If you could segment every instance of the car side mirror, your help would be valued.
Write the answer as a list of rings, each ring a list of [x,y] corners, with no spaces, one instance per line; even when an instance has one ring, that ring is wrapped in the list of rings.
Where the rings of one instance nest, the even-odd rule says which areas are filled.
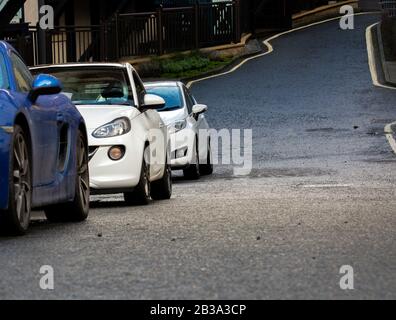
[[[197,104],[193,106],[192,111],[193,115],[197,117],[198,116],[203,113],[207,112],[208,108],[208,106],[206,105],[201,104]]]
[[[144,104],[142,107],[143,109],[148,110],[155,110],[164,108],[166,103],[164,99],[161,97],[156,95],[150,94],[146,94],[144,97]]]
[[[32,89],[29,94],[29,98],[32,102],[36,102],[39,96],[46,95],[51,95],[60,93],[62,90],[62,86],[61,81],[51,75],[41,74],[35,78],[33,82]]]

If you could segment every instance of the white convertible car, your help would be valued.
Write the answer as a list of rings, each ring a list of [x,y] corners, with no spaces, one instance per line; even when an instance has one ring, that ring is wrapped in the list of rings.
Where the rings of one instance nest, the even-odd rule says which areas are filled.
[[[190,179],[199,179],[201,175],[209,175],[213,173],[212,153],[210,137],[208,134],[209,126],[204,115],[208,108],[206,105],[198,104],[188,88],[182,82],[169,81],[167,82],[159,82],[145,83],[147,92],[161,97],[165,100],[165,107],[158,110],[165,124],[169,127],[171,136],[171,149],[172,159],[171,161],[172,169],[177,170],[183,169],[185,178]]]
[[[60,79],[64,86],[63,93],[70,97],[86,121],[89,139],[90,159],[89,165],[90,175],[90,186],[93,193],[123,193],[125,200],[128,204],[144,205],[149,202],[150,197],[155,200],[167,199],[171,198],[172,188],[170,157],[170,146],[168,130],[156,110],[164,107],[165,103],[164,99],[158,96],[146,93],[145,87],[137,73],[130,64],[90,63],[92,64],[69,64],[37,67],[30,69],[35,73],[44,73],[53,75]]]

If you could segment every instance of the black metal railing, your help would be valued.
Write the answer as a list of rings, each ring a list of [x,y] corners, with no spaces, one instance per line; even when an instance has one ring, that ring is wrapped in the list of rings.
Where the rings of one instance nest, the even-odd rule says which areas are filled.
[[[55,64],[71,62],[114,61],[127,57],[150,55],[160,55],[177,51],[188,50],[240,41],[241,35],[239,13],[239,0],[233,0],[185,7],[171,8],[160,8],[156,11],[143,13],[117,14],[111,19],[100,25],[80,26],[63,26],[44,31],[36,28],[31,28],[22,35],[12,34],[5,39],[14,44],[30,66],[42,63],[51,63]]]
[[[48,30],[45,34],[46,38],[47,51],[47,63],[52,63],[57,64],[71,61],[80,62],[86,62],[96,60],[101,60],[101,54],[100,46],[101,42],[98,40],[102,34],[102,26],[97,26],[93,25],[88,27],[82,26],[58,27],[52,30]]]
[[[197,49],[206,46],[224,44],[233,42],[239,42],[241,36],[239,24],[239,1],[225,1],[214,3],[175,8],[160,8],[155,12],[124,14],[117,15],[115,22],[117,26],[117,38],[119,43],[120,57],[131,56],[138,56],[150,54],[162,54],[182,50]]]
[[[39,42],[37,28],[31,27],[27,24],[12,24],[6,29],[0,30],[0,39],[4,40],[11,44],[15,48],[17,49],[20,54],[29,65],[36,65],[39,61]]]
[[[396,18],[396,0],[381,0],[380,3],[382,10],[388,17],[392,18]]]
[[[199,46],[207,46],[213,44],[220,44],[232,42],[236,42],[240,40],[240,35],[239,6],[236,6],[231,3],[217,3],[216,5],[206,4],[199,6]]]

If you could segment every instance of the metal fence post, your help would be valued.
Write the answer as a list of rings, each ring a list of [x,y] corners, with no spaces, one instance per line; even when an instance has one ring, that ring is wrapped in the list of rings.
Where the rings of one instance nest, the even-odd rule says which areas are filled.
[[[120,46],[119,39],[119,12],[117,11],[115,15],[115,36],[116,54],[116,60],[119,60],[120,58],[120,49],[119,44]]]
[[[233,6],[234,4],[234,32],[235,30],[234,41],[235,43],[239,43],[241,39],[241,25],[240,6],[240,0],[235,0]]]
[[[157,12],[158,16],[157,25],[158,23],[158,37],[159,55],[163,55],[164,54],[163,35],[163,7],[162,3],[159,7]]]
[[[199,2],[198,0],[195,2],[194,9],[194,14],[195,38],[195,48],[198,50],[200,47],[199,34],[199,10],[200,10],[199,6]]]
[[[39,23],[38,22],[36,26],[37,30],[37,37],[38,55],[38,59],[37,59],[39,64],[43,64],[52,63],[52,58],[50,61],[49,56],[49,50],[51,50],[51,56],[52,54],[52,49],[51,45],[48,51],[47,48],[47,42],[48,36],[45,31],[41,28]]]
[[[107,22],[105,21],[104,20],[100,27],[100,60],[103,61],[108,61],[107,54],[107,49],[106,51],[108,44],[106,43],[107,35]]]

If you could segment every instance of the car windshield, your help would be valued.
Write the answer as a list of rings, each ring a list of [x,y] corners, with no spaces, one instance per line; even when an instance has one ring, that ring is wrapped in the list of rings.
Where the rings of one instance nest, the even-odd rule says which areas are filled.
[[[75,67],[71,68],[52,68],[35,70],[35,72],[50,74],[58,78],[63,83],[63,93],[69,97],[75,105],[134,105],[132,89],[128,84],[126,71],[120,68],[94,68]]]
[[[150,87],[150,86],[146,88],[147,93],[156,95],[162,97],[165,101],[165,107],[162,108],[157,111],[171,111],[183,108],[184,103],[183,105],[182,94],[180,88],[176,86],[166,86]]]

